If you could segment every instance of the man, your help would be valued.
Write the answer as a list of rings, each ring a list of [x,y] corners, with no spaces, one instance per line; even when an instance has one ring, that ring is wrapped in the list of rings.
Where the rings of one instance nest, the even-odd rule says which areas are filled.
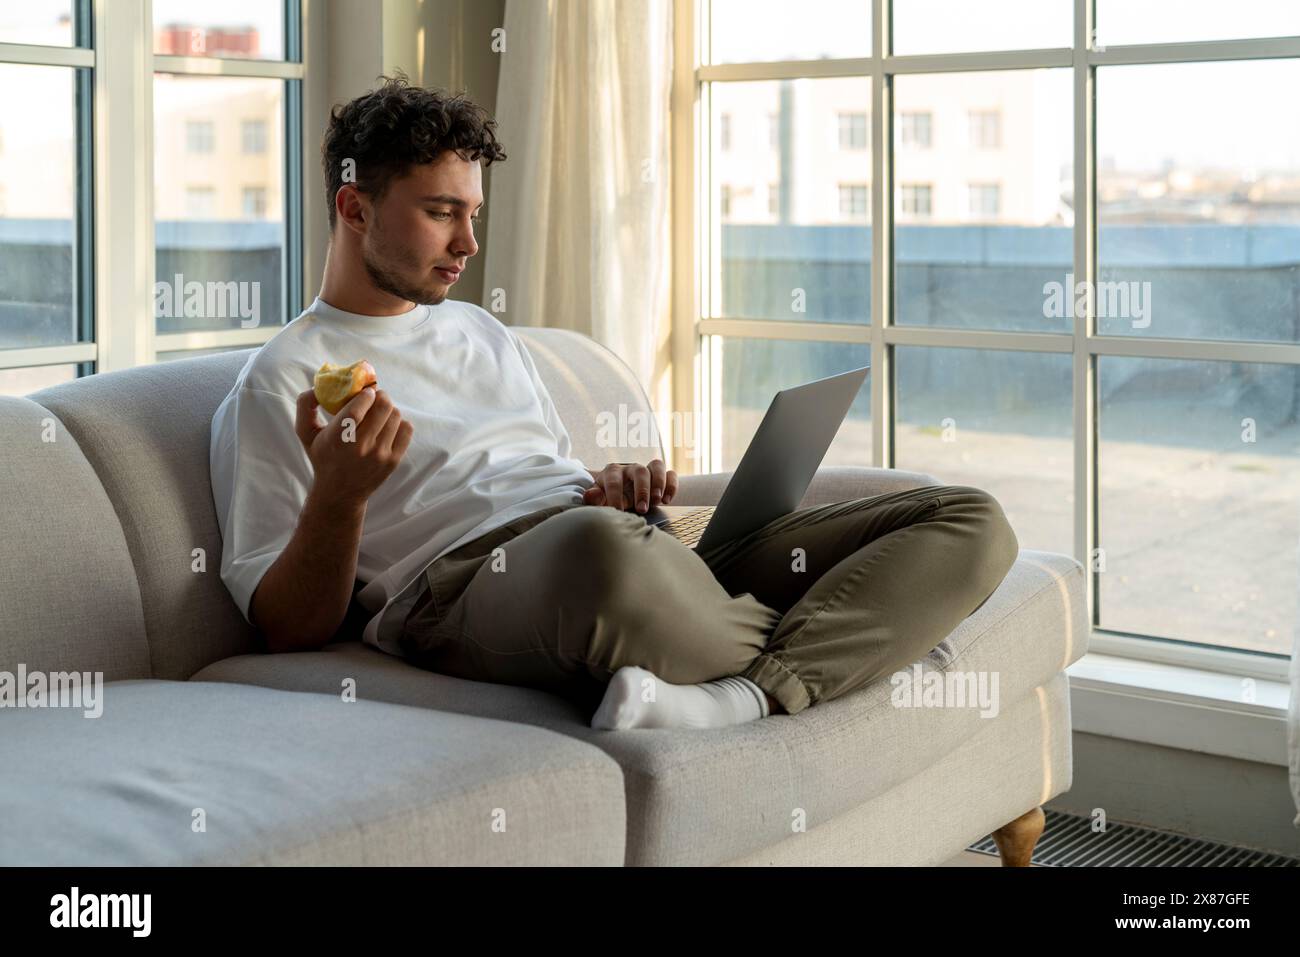
[[[552,690],[594,708],[593,728],[718,727],[803,708],[861,687],[922,657],[992,593],[1016,558],[1017,541],[996,501],[976,488],[938,486],[798,510],[737,541],[698,554],[645,522],[638,513],[675,497],[678,476],[661,461],[609,464],[597,472],[571,457],[571,441],[525,345],[509,328],[477,306],[446,298],[468,259],[479,251],[473,231],[482,207],[481,166],[506,159],[491,119],[469,100],[409,86],[401,77],[333,111],[322,149],[331,234],[321,291],[312,304],[252,356],[212,420],[211,479],[223,538],[222,579],[272,652],[315,649],[343,634],[359,605],[365,642],[441,674]],[[324,424],[310,384],[320,364],[369,358],[379,379]]]

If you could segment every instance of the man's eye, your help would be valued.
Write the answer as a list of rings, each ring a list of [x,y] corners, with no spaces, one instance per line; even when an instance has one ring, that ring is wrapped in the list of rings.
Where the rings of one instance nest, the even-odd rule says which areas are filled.
[[[482,221],[482,217],[478,215],[471,216],[471,221],[475,226],[481,225]]]
[[[436,219],[443,219],[450,218],[450,213],[443,211],[430,211],[431,216]]]

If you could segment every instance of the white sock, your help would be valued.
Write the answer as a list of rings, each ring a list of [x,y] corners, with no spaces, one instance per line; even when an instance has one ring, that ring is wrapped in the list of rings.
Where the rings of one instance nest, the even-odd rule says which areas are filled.
[[[648,670],[633,665],[618,669],[610,680],[601,703],[591,721],[591,727],[598,729],[661,728],[720,728],[768,716],[769,708],[765,693],[748,678],[733,676],[698,684],[675,685],[660,679]],[[653,690],[654,701],[644,700]]]

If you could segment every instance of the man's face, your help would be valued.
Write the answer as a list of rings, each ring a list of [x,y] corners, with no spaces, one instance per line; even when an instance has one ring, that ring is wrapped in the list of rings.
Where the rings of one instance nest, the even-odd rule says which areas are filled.
[[[480,162],[464,160],[453,151],[446,151],[433,163],[414,166],[404,176],[392,180],[383,198],[372,206],[372,217],[362,242],[363,261],[371,281],[381,290],[411,302],[434,305],[444,301],[467,260],[479,250],[473,232],[483,203]]]

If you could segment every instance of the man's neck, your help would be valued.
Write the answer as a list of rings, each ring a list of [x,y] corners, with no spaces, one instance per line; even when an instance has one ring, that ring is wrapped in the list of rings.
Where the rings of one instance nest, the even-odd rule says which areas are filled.
[[[416,303],[402,299],[375,287],[361,265],[351,268],[344,264],[350,257],[337,255],[332,242],[327,252],[322,285],[318,295],[323,302],[341,311],[362,315],[379,317],[399,315],[410,311],[416,307]]]

